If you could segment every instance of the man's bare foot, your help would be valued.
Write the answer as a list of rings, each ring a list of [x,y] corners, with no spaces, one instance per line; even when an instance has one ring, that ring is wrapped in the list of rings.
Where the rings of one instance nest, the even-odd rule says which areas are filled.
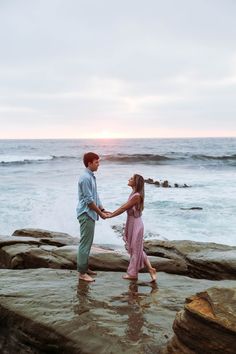
[[[155,268],[151,268],[150,273],[151,278],[152,280],[150,281],[155,282],[157,278],[157,273]]]
[[[121,278],[128,280],[137,280],[138,278],[137,277],[133,277],[127,274],[125,275]]]
[[[79,273],[79,280],[82,280],[88,282],[94,282],[95,280],[86,273],[83,274]]]
[[[97,272],[94,271],[90,269],[88,269],[87,272],[87,274],[91,275],[95,275],[93,276],[97,275]]]

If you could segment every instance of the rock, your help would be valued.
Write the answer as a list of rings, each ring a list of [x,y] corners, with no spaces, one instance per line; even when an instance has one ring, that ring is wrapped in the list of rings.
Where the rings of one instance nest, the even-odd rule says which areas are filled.
[[[186,300],[186,304],[184,310],[177,313],[173,327],[175,334],[175,336],[171,339],[163,353],[169,354],[176,353],[195,353],[210,354],[214,353],[223,354],[235,354],[236,350],[235,340],[236,338],[236,287],[234,288],[211,288],[203,292],[191,297]]]
[[[159,180],[155,181],[153,179],[149,178],[148,179],[144,179],[144,182],[148,184],[152,184],[157,186],[158,187],[170,188],[171,186],[168,181],[169,180],[166,180],[162,182],[158,181]],[[182,185],[177,184],[179,183],[174,183],[174,187],[177,188],[184,188],[191,187],[185,183]]]
[[[52,249],[49,250],[44,248],[44,245],[40,246],[24,244],[17,244],[13,245],[7,246],[0,248],[0,252],[1,266],[5,268],[19,269],[28,268],[39,268],[43,267],[69,269],[74,269],[73,263],[67,259],[58,255],[52,251]],[[58,249],[54,246],[54,251]]]
[[[124,232],[125,224],[121,225],[112,225],[111,227],[114,231],[115,232],[120,236],[118,237],[123,237]]]
[[[214,279],[236,279],[236,247],[229,246],[212,243],[207,243],[188,241],[173,241],[151,240],[144,242],[144,247],[151,260],[152,265],[159,271],[164,271],[170,273],[187,275],[191,277]],[[34,268],[44,267],[58,269],[76,269],[77,263],[77,253],[78,245],[70,245],[62,246],[63,240],[50,243],[51,238],[37,238],[25,236],[0,236],[0,267],[13,269]],[[89,262],[91,268],[96,270],[115,271],[124,271],[127,269],[129,257],[124,250],[116,250],[93,245],[91,255]]]
[[[221,244],[189,241],[163,241],[153,240],[151,241],[144,241],[144,250],[150,255],[167,258],[186,264],[186,275],[197,278],[218,279],[236,279],[236,246],[229,246]]]
[[[89,264],[91,268],[95,270],[116,271],[126,271],[128,267],[129,262],[129,258],[128,255],[119,253],[114,251],[105,253],[101,252],[97,253],[98,252],[91,252],[89,259]]]
[[[162,187],[166,188],[171,187],[169,184],[168,180],[166,180],[162,182],[161,185]]]
[[[40,239],[40,242],[58,246],[62,246],[74,244],[74,245],[78,243],[78,239],[73,237],[66,233],[56,232],[51,231],[47,230],[29,228],[27,229],[23,229],[15,230],[12,236],[29,237]]]
[[[91,268],[95,270],[112,271],[126,271],[128,267],[129,261],[129,255],[125,253],[121,253],[116,251],[111,251],[106,253],[98,252],[91,252],[89,260],[89,264]],[[176,261],[159,257],[151,256],[149,259],[153,267],[160,271],[165,271],[169,273],[178,274],[186,274],[187,269],[185,263],[180,261]],[[141,272],[148,273],[146,268],[139,271]]]
[[[8,237],[9,243],[6,238],[0,238],[0,267],[13,269],[40,268],[67,269],[77,269],[77,254],[78,246],[72,245],[58,247],[50,245],[43,239],[39,239],[35,242],[33,238],[25,237]],[[120,251],[99,246],[93,245],[91,251],[89,262],[90,269],[109,271],[126,271],[129,263],[129,257],[125,250]],[[150,258],[153,267],[154,267],[160,271],[166,271],[171,273],[186,274],[186,264],[181,261],[180,262],[155,256]]]
[[[117,233],[119,237],[123,237],[124,232],[125,228],[125,224],[121,225],[112,225],[111,228],[115,231],[113,232]],[[148,231],[144,233],[144,239],[157,239],[161,237],[162,240],[168,240],[165,238],[160,236],[160,234],[151,232],[149,231]]]
[[[150,184],[154,184],[154,180],[150,178],[146,179],[144,179],[144,182]]]
[[[0,241],[1,247],[9,245],[24,243],[26,243],[32,245],[40,245],[41,243],[41,241],[36,239],[32,237],[26,237],[2,236],[0,234]]]
[[[179,209],[184,210],[203,210],[203,208],[201,207],[194,207],[186,208],[182,207]]]
[[[212,286],[216,286],[218,282],[190,278],[162,273],[158,273],[158,287],[154,284],[149,283],[149,278],[147,274],[141,274],[138,282],[128,282],[121,279],[123,273],[105,272],[98,272],[95,283],[91,284],[83,282],[77,283],[77,271],[44,269],[13,270],[0,270],[0,352],[6,354],[20,353],[39,354],[52,353],[57,354],[89,354],[93,353],[106,354],[126,353],[130,354],[159,353],[166,345],[168,339],[173,336],[172,324],[177,312],[184,307],[184,298]],[[221,281],[221,286],[232,287],[235,282],[231,281]]]

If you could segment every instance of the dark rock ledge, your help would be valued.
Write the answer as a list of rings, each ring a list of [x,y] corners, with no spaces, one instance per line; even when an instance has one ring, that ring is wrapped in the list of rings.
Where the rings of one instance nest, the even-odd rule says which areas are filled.
[[[43,354],[47,353],[70,354],[89,354],[94,353],[103,354],[115,354],[119,353],[136,354],[160,353],[165,348],[167,341],[173,336],[172,325],[177,312],[184,307],[184,298],[209,287],[219,285],[217,281],[202,280],[194,279],[182,276],[159,273],[158,287],[147,282],[147,274],[141,274],[140,279],[137,283],[120,280],[123,273],[115,272],[98,272],[95,283],[89,284],[82,282],[78,285],[77,271],[42,268],[40,269],[10,270],[6,269],[0,271],[0,352],[6,354]],[[219,282],[221,286],[231,287],[235,282],[227,280]]]
[[[46,230],[25,229],[16,231],[13,236],[0,236],[0,269],[0,289],[0,354],[41,354],[46,353],[71,354],[112,353],[143,354],[161,353],[170,354],[190,354],[235,353],[236,325],[235,315],[236,311],[236,247],[232,247],[213,243],[205,243],[186,241],[162,241],[154,240],[145,242],[145,248],[150,257],[152,263],[158,270],[158,284],[149,283],[149,274],[141,274],[138,282],[128,282],[122,279],[122,272],[127,269],[128,257],[126,253],[121,251],[94,245],[90,259],[90,267],[99,271],[94,284],[88,284],[81,281],[78,285],[76,265],[77,244],[78,240],[67,234],[50,232]],[[187,296],[187,301],[184,307],[184,300]]]

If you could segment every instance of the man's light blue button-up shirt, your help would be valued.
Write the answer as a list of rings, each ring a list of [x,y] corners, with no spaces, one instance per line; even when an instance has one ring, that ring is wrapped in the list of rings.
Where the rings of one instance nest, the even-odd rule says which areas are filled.
[[[100,208],[102,209],[102,205],[100,201],[99,196],[97,192],[96,178],[93,173],[90,169],[86,168],[84,174],[83,173],[79,179],[78,186],[78,198],[79,200],[76,211],[77,213],[77,217],[84,213],[87,213],[89,217],[93,219],[95,221],[99,219],[98,214],[93,210],[88,207],[89,204],[93,202]]]

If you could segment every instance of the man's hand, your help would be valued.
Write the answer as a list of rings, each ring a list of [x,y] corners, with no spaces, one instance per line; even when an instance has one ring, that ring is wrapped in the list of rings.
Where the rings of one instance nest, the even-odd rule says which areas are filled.
[[[112,216],[112,212],[106,212],[105,215],[106,213],[106,218],[111,218]]]
[[[105,211],[107,212],[102,212],[100,216],[101,216],[102,219],[105,219],[110,217],[111,213],[112,212],[109,212]]]
[[[102,219],[106,219],[106,214],[102,212],[100,213],[99,214],[99,215]]]

